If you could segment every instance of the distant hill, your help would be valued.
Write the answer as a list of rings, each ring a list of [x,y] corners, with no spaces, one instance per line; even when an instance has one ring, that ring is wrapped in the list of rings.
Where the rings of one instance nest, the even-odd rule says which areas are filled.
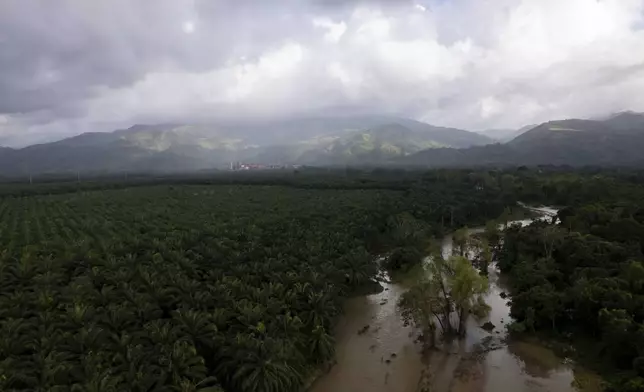
[[[502,128],[504,129],[487,129],[479,132],[479,133],[492,139],[498,142],[502,142],[504,141],[511,140],[514,136],[517,130],[513,129],[508,129]]]
[[[509,141],[537,126],[536,124],[530,124],[522,127],[518,129],[490,129],[480,132],[481,134],[490,138],[497,142],[504,143]]]
[[[639,164],[644,161],[644,114],[620,114],[603,121],[583,120],[574,119],[548,122],[538,126],[509,142],[508,146],[524,154],[524,159],[531,163],[541,163],[545,160],[551,164],[592,165],[622,165]]]
[[[161,126],[135,126],[129,129],[107,133],[87,133],[54,142],[29,146],[21,149],[12,149],[0,151],[0,174],[5,176],[44,173],[77,172],[118,172],[131,170],[142,171],[172,171],[195,170],[213,167],[232,157],[230,145],[236,143],[227,138],[217,136],[214,132],[206,134],[202,128],[170,125]]]
[[[637,132],[641,131],[644,127],[644,113],[639,113],[631,111],[626,111],[611,115],[606,119],[602,121],[606,125],[615,130],[622,131],[629,130]]]
[[[0,174],[5,176],[44,173],[74,172],[171,171],[186,171],[227,167],[232,160],[268,164],[311,164],[318,165],[341,164],[384,163],[393,158],[409,155],[427,148],[442,147],[462,148],[489,143],[491,139],[474,133],[457,129],[438,127],[413,120],[381,116],[363,116],[359,117],[308,118],[279,121],[209,124],[178,124],[136,125],[127,129],[106,133],[87,133],[50,143],[35,145],[19,149],[0,149]]]
[[[504,143],[495,143],[487,136],[458,129],[439,127],[409,119],[381,116],[307,118],[260,122],[256,120],[240,123],[139,125],[109,133],[88,133],[50,143],[34,145],[20,149],[0,148],[0,176],[22,176],[28,174],[72,172],[110,173],[127,171],[148,172],[170,172],[225,168],[232,162],[267,164],[350,165],[472,166],[541,165],[644,165],[644,113],[622,112],[596,120],[568,119],[527,126],[516,131],[519,135]]]
[[[546,122],[530,129],[505,144],[501,144],[457,150],[453,149],[431,150],[423,151],[398,161],[405,164],[436,166],[507,165],[536,165],[541,164],[581,166],[586,165],[644,165],[644,114],[628,112],[613,115],[603,120],[592,120],[572,119]]]
[[[369,129],[357,131],[350,131],[321,138],[318,143],[302,153],[298,160],[303,163],[318,164],[346,164],[385,163],[394,158],[406,156],[428,148],[436,148],[450,146],[449,142],[457,146],[463,142],[458,139],[459,135],[450,135],[450,131],[429,129],[411,124],[416,130],[411,129],[398,123],[391,123],[382,125]]]

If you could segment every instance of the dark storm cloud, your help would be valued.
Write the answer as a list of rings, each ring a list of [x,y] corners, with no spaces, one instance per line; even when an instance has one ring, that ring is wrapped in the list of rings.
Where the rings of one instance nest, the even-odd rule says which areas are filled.
[[[0,113],[26,112],[50,108],[61,102],[81,99],[91,94],[91,87],[95,85],[117,86],[130,83],[141,75],[149,62],[157,60],[164,50],[158,51],[161,41],[150,39],[144,34],[135,34],[133,30],[144,22],[143,15],[130,7],[131,13],[119,15],[118,8],[97,10],[103,15],[92,14],[82,7],[77,8],[70,2],[27,1],[4,1],[0,6],[0,67],[3,71],[0,75]],[[113,17],[104,17],[111,12]]]
[[[399,6],[412,1],[390,0],[367,1],[351,0],[326,0],[267,2],[254,0],[200,1],[166,0],[119,0],[109,1],[65,0],[54,1],[34,0],[4,0],[0,7],[0,113],[15,113],[51,109],[63,102],[81,100],[93,95],[97,86],[117,87],[131,84],[153,69],[165,68],[186,71],[202,71],[216,67],[232,55],[236,55],[252,58],[287,36],[305,40],[312,29],[307,17],[313,12],[324,12],[330,15],[343,12],[358,5],[372,5]],[[184,28],[194,28],[194,32],[187,37]]]
[[[87,131],[105,131],[139,122],[189,122],[196,119],[281,116],[336,112],[365,112],[396,113],[436,123],[462,127],[514,127],[559,116],[595,115],[598,110],[644,110],[644,77],[639,66],[644,39],[643,20],[644,0],[486,0],[270,0],[0,0],[0,139],[26,142],[61,136]]]
[[[96,86],[119,87],[128,85],[138,80],[151,70],[174,70],[197,72],[214,68],[234,54],[251,58],[259,54],[286,33],[283,27],[304,31],[311,26],[292,11],[269,6],[267,2],[245,1],[192,1],[172,0],[142,1],[119,0],[109,1],[66,0],[56,1],[29,0],[8,0],[0,2],[0,113],[16,113],[52,109],[62,103],[84,99],[96,93]],[[303,9],[295,6],[294,11],[298,13]],[[194,29],[188,35],[185,29]]]

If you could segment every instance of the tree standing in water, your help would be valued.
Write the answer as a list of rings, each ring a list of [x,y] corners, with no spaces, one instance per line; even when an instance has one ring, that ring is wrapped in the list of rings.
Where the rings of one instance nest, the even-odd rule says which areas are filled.
[[[485,229],[483,233],[483,238],[485,238],[493,252],[497,250],[500,245],[501,239],[501,233],[499,229],[499,223],[493,220],[491,220],[486,223]]]
[[[482,238],[480,245],[480,249],[478,257],[478,266],[481,274],[487,277],[489,265],[493,262],[493,253],[492,249],[488,243],[488,239]]]
[[[483,296],[487,290],[488,284],[487,278],[479,274],[468,259],[458,256],[452,256],[445,260],[439,255],[435,255],[431,261],[425,265],[419,279],[401,298],[398,304],[401,308],[403,320],[407,323],[412,323],[422,330],[426,344],[430,347],[436,347],[435,335],[439,325],[444,334],[449,335],[455,332],[461,337],[465,335],[467,318],[470,313],[475,317],[483,317],[488,313],[490,308],[483,300]],[[452,325],[451,313],[456,313],[457,326]]]
[[[489,306],[484,302],[483,296],[486,292],[488,288],[488,281],[486,277],[480,275],[478,271],[474,268],[469,260],[463,257],[458,257],[454,256],[447,260],[451,268],[454,272],[448,279],[450,290],[450,294],[453,300],[456,312],[458,316],[458,327],[457,331],[459,336],[465,336],[466,330],[466,322],[468,314],[472,314],[475,318],[481,318],[488,314],[490,310]]]
[[[503,212],[499,218],[499,222],[503,223],[503,230],[507,229],[507,228],[512,216],[512,211],[510,207],[506,207]]]
[[[468,252],[469,244],[469,232],[466,226],[454,232],[452,237],[453,241],[452,254],[458,255],[462,257],[466,257]]]
[[[413,324],[422,331],[425,343],[428,348],[436,348],[436,340],[437,322],[443,331],[446,331],[442,319],[442,305],[439,300],[440,296],[436,292],[436,287],[427,279],[421,279],[420,281],[403,294],[398,304],[401,309],[401,312],[405,325]]]

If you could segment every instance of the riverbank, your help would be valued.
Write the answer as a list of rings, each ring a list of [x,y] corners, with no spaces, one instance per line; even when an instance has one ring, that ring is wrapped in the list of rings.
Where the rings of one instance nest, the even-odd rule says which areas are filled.
[[[596,348],[596,342],[587,339],[575,338],[564,338],[561,336],[538,332],[530,333],[512,333],[512,339],[548,349],[554,353],[558,358],[567,358],[567,360],[575,365],[575,384],[579,390],[590,392],[603,391],[606,383],[602,376],[615,373],[614,367],[605,363],[605,359],[601,359],[601,355]]]
[[[525,392],[539,390],[558,392],[570,392],[582,390],[577,378],[580,373],[570,361],[557,355],[551,350],[538,344],[513,340],[506,335],[505,325],[511,321],[506,286],[495,265],[488,267],[490,286],[485,300],[491,307],[490,315],[479,323],[469,318],[466,338],[443,344],[442,350],[423,355],[418,339],[419,333],[414,328],[403,323],[397,304],[401,294],[406,290],[404,280],[393,283],[382,282],[383,289],[381,293],[348,299],[345,305],[344,314],[336,329],[336,364],[329,372],[318,379],[311,388],[311,392],[350,392],[359,391],[382,392],[416,392],[420,391],[443,392],[487,392],[508,391]],[[451,254],[452,237],[448,235],[443,238],[441,246],[444,254]],[[537,214],[543,215],[557,210],[538,207]],[[489,321],[495,328],[485,331],[480,325]],[[510,223],[529,224],[529,219],[517,219]],[[477,227],[469,231],[473,233],[483,230]]]

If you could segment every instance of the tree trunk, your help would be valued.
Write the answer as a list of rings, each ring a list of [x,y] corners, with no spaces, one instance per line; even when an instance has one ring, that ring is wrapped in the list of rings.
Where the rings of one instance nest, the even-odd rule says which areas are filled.
[[[488,273],[489,265],[489,264],[486,259],[485,261],[482,262],[481,267],[481,272],[483,276],[488,276],[489,272]]]
[[[451,333],[453,328],[452,327],[450,320],[451,308],[451,303],[445,287],[444,283],[441,278],[440,283],[441,290],[445,299],[445,306],[443,310],[445,319],[445,321],[444,331],[447,335]]]
[[[465,336],[466,330],[466,317],[465,310],[464,308],[460,308],[458,313],[459,317],[459,322],[458,333],[461,337]]]
[[[429,328],[427,332],[426,332],[429,336],[427,337],[428,341],[428,347],[432,349],[436,348],[435,330],[437,328],[433,327],[435,328]]]
[[[451,323],[450,317],[451,311],[449,304],[445,306],[445,311],[444,309],[445,315],[444,315],[446,322],[447,329],[446,332],[447,334],[451,334],[453,331],[453,327]]]
[[[445,324],[443,322],[440,317],[442,315],[433,312],[432,313],[436,319],[439,323],[443,332],[447,332],[446,329]]]

